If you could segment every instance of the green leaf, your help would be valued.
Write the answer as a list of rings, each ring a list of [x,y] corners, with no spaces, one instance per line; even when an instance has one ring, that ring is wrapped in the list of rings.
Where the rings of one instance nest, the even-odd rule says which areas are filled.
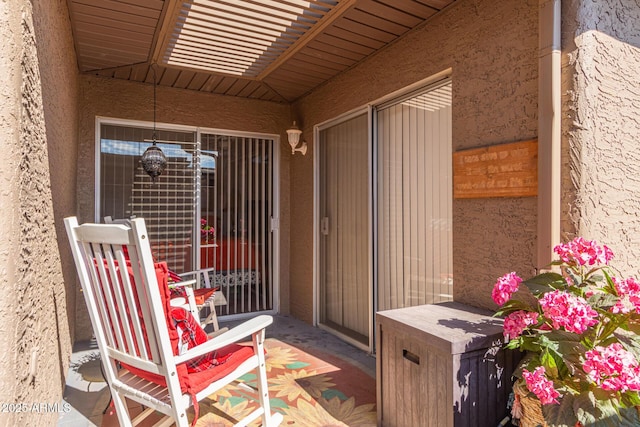
[[[527,286],[531,293],[537,297],[553,290],[566,288],[567,284],[564,278],[560,274],[553,272],[546,272],[538,275],[522,282]]]
[[[608,426],[614,427],[618,418],[618,414],[616,406],[611,403],[611,400],[604,398],[606,400],[598,399],[592,391],[588,391],[576,396],[574,402],[574,410],[578,419],[583,425],[603,427]]]
[[[519,339],[521,340],[519,346],[521,351],[527,351],[533,353],[539,353],[542,349],[542,348],[535,337],[529,336],[526,337],[522,336]]]
[[[574,376],[576,372],[581,370],[582,362],[581,364],[580,355],[585,353],[585,349],[579,340],[580,336],[574,333],[563,331],[551,331],[540,335],[539,340],[540,344],[554,359],[557,371],[554,371],[554,376],[564,379]],[[546,360],[541,358],[543,364],[547,365]]]
[[[512,339],[504,346],[506,347],[504,348],[513,350],[518,349],[521,347],[521,343],[520,339]]]
[[[554,335],[550,334],[540,334],[538,338],[538,342],[540,343],[540,346],[546,349],[550,349],[556,351],[558,350],[559,346],[559,340],[555,339],[554,340]]]
[[[640,405],[640,396],[638,392],[630,391],[623,394],[622,395],[622,402],[625,407],[629,408],[633,408]]]
[[[606,402],[617,401],[616,393],[612,391],[604,390],[599,388],[595,388],[589,393],[593,393],[593,395],[596,401],[596,404],[603,402]]]
[[[619,324],[618,325],[616,320],[611,322],[607,323],[596,338],[596,342],[599,344],[604,344],[604,341],[608,340],[612,335],[618,328]]]
[[[603,275],[595,274],[596,270],[597,271],[601,269],[599,268],[591,270],[588,274],[587,272],[587,277],[584,283],[595,285],[597,285],[605,280],[605,278]]]
[[[542,365],[544,366],[547,373],[550,378],[558,378],[558,366],[554,357],[549,350],[542,352],[540,360]]]
[[[495,316],[502,316],[508,314],[512,312],[521,310],[528,311],[535,311],[530,305],[516,299],[512,299],[507,302],[501,307],[496,311]]]
[[[553,330],[543,333],[549,340],[556,341],[561,343],[566,341],[576,343],[580,342],[580,335],[575,333],[562,330]]]
[[[617,329],[614,333],[614,335],[618,342],[628,351],[632,353],[636,360],[640,361],[640,336],[632,332],[621,329]]]
[[[632,316],[629,320],[626,325],[626,329],[633,333],[637,335],[640,335],[640,322],[634,317],[636,316]]]
[[[573,427],[578,420],[574,412],[574,398],[570,393],[559,398],[559,404],[552,404],[542,405],[542,412],[545,420],[549,426],[558,427]]]
[[[581,356],[585,353],[586,349],[578,342],[564,341],[559,343],[558,352],[562,360],[564,370],[561,370],[561,374],[563,378],[569,376],[581,376],[585,375],[582,366]]]
[[[584,425],[593,426],[602,421],[609,417],[605,417],[603,410],[598,406],[603,406],[602,404],[598,405],[596,398],[592,392],[585,392],[575,397],[574,404],[574,411],[579,421]],[[604,412],[610,412],[610,408]],[[609,414],[610,417],[613,414]]]
[[[602,390],[595,389],[595,393],[589,391],[577,396],[575,400],[574,406],[578,419],[583,425],[591,427],[631,427],[639,425],[638,415],[635,407],[629,408],[621,408],[621,402],[613,395]]]
[[[597,292],[590,296],[587,300],[588,304],[595,309],[607,309],[615,305],[619,298],[609,293],[601,292]]]

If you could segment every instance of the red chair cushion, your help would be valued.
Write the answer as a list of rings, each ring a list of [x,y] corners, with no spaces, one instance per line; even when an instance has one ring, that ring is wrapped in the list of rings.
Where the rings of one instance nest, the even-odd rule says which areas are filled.
[[[189,381],[192,388],[196,393],[204,389],[212,382],[224,377],[229,374],[245,361],[251,357],[254,353],[252,346],[244,346],[236,344],[232,344],[216,351],[219,359],[225,360],[216,366],[211,366],[210,368],[200,372],[195,372],[189,373]]]
[[[182,393],[196,393],[202,390],[210,383],[227,375],[254,354],[252,346],[245,346],[233,344],[177,366],[179,379]],[[186,344],[187,350],[207,341],[208,337],[199,324],[193,317],[190,312],[182,308],[170,306],[170,292],[168,286],[168,269],[165,262],[155,263],[155,270],[168,329],[171,345],[174,355],[180,354],[185,348],[181,348],[181,344]],[[123,364],[130,372],[156,384],[166,387],[165,377]],[[132,269],[128,266],[131,282],[135,286]],[[208,289],[212,294],[214,289]]]
[[[156,277],[159,288],[163,311],[164,312],[172,350],[176,356],[178,353],[178,348],[180,337],[174,323],[168,315],[170,308],[170,294],[168,286],[168,268],[166,262],[154,263]],[[122,362],[123,367],[127,369],[132,373],[166,388],[166,382],[163,376],[145,371],[126,364]],[[184,364],[176,366],[182,393],[186,393],[190,391],[190,386],[187,367]],[[127,267],[131,283],[134,291],[134,295],[138,295],[132,268],[129,260],[127,260]],[[141,326],[146,337],[146,326],[141,318]],[[136,298],[136,305],[140,308],[140,303]],[[148,341],[146,344],[148,349]]]

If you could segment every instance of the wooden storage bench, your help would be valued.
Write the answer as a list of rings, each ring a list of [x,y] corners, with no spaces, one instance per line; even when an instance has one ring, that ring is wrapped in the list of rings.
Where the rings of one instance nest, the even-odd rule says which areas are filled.
[[[512,384],[511,375],[520,357],[520,352],[503,350],[502,319],[491,317],[491,313],[454,302],[448,302],[379,312],[376,314],[377,390],[378,426],[409,427],[494,427],[508,414],[507,403]]]

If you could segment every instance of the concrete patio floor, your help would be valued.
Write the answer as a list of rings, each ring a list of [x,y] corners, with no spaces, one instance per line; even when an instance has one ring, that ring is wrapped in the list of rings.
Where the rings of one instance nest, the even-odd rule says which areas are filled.
[[[100,372],[99,352],[94,342],[78,342],[74,347],[70,369],[67,376],[64,397],[64,401],[70,405],[71,411],[61,414],[58,422],[58,427],[92,427],[101,425],[103,413],[109,403],[109,392]],[[266,338],[274,338],[304,349],[317,349],[345,359],[375,379],[375,358],[363,351],[341,340],[327,331],[313,327],[306,323],[287,316],[274,316],[274,323],[267,328]],[[221,322],[221,327],[227,326],[231,327],[240,322]]]

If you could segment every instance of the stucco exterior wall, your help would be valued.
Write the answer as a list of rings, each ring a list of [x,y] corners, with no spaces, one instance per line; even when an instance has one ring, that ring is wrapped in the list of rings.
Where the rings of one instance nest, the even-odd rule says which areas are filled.
[[[77,68],[65,0],[37,2],[10,0],[0,3],[0,30],[3,42],[0,46],[0,66],[3,76],[0,100],[0,116],[2,165],[0,169],[0,215],[0,282],[4,285],[0,297],[0,347],[3,355],[0,359],[0,402],[18,404],[21,411],[0,413],[0,424],[25,426],[54,425],[59,416],[54,405],[39,413],[40,404],[56,405],[61,402],[71,351],[71,325],[67,314],[73,310],[73,296],[68,298],[73,286],[68,279],[75,276],[68,250],[59,250],[63,216],[75,210],[75,177],[73,170],[75,164],[77,117]]]
[[[294,108],[313,153],[312,132],[314,125],[366,104],[450,68],[453,87],[453,151],[457,150],[529,139],[537,137],[537,114],[538,2],[534,0],[481,1],[473,0],[458,0],[453,6],[394,44],[295,103]],[[453,200],[453,226],[454,299],[471,305],[494,307],[490,297],[491,288],[497,277],[514,269],[524,274],[532,273],[536,239],[536,197],[525,198]],[[313,155],[295,157],[291,164],[291,233],[297,238],[291,241],[291,311],[293,315],[310,322],[313,310]]]
[[[596,2],[580,0],[563,2],[563,44],[564,50],[563,79],[563,164],[562,225],[563,241],[579,235],[589,239],[594,239],[611,247],[615,255],[613,264],[624,277],[637,276],[640,272],[640,187],[640,56],[640,5],[635,1],[617,1],[611,0]]]
[[[289,183],[289,157],[287,153],[286,130],[290,125],[290,107],[284,104],[223,96],[157,86],[157,123],[165,123],[280,135],[280,240],[280,275],[281,313],[288,313],[289,296],[288,275],[289,255],[288,251],[289,227],[288,221],[289,203],[288,191]],[[81,79],[81,113],[79,130],[78,177],[78,214],[80,222],[95,220],[95,116],[153,122],[153,85],[114,80],[84,75]],[[76,339],[88,339],[92,334],[90,322],[84,301],[80,294],[76,322]]]

